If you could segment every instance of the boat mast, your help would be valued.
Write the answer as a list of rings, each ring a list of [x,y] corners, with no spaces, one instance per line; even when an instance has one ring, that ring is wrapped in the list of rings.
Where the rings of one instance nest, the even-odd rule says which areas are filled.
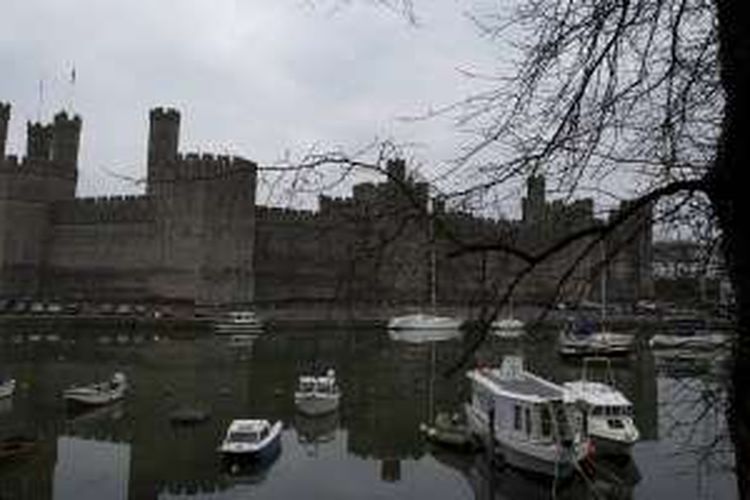
[[[429,226],[428,226],[430,245],[430,269],[429,273],[430,289],[430,301],[433,315],[436,314],[437,307],[436,284],[436,262],[435,239],[434,216],[434,207],[433,200],[430,196],[428,199],[428,207]]]
[[[606,282],[607,264],[606,255],[603,238],[600,242],[601,259],[602,261],[600,283],[601,289],[600,293],[601,297],[601,329],[604,330],[605,328],[606,316],[606,288],[607,284]]]

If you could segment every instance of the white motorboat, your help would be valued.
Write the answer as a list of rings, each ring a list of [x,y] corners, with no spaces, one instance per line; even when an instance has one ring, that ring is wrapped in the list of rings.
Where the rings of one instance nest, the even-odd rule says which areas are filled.
[[[462,321],[455,318],[423,313],[412,314],[394,317],[389,320],[388,325],[388,330],[427,330],[431,331],[444,330],[449,330],[454,331],[460,329]]]
[[[472,386],[472,401],[465,406],[469,431],[485,443],[508,464],[521,469],[551,476],[562,477],[570,475],[589,451],[587,437],[580,433],[575,433],[570,423],[569,414],[574,409],[565,400],[565,392],[562,387],[526,371],[521,358],[514,356],[506,356],[500,368],[482,368],[471,370],[467,374]]]
[[[683,333],[673,334],[666,333],[654,335],[649,341],[649,346],[653,349],[712,349],[716,348],[729,347],[729,336],[721,333],[693,332],[691,333],[681,332]]]
[[[232,335],[239,334],[258,334],[263,332],[263,324],[259,317],[252,311],[231,311],[223,318],[214,323],[214,327],[215,333],[221,335],[228,334]]]
[[[593,444],[596,455],[630,455],[633,445],[638,441],[640,434],[634,422],[633,415],[633,404],[615,387],[608,359],[594,358],[584,360],[583,374],[580,380],[563,383],[568,401],[578,406],[582,405],[584,413],[577,412],[574,418],[578,428],[587,433]],[[599,362],[605,364],[605,376],[603,381],[591,380],[590,373],[591,364]]]
[[[407,330],[411,331],[424,330],[459,330],[463,321],[456,318],[445,316],[441,316],[436,313],[437,309],[437,265],[434,244],[433,240],[430,249],[430,264],[428,269],[430,286],[430,307],[431,313],[426,313],[422,311],[414,314],[410,314],[392,317],[389,321],[387,326],[389,330]],[[430,227],[430,234],[434,236],[434,228],[431,222]]]
[[[502,338],[517,338],[523,335],[523,331],[525,327],[524,322],[513,316],[513,303],[512,296],[509,300],[508,315],[507,317],[500,319],[495,319],[490,326],[490,331],[495,335]]]
[[[15,379],[7,379],[0,382],[0,399],[11,397],[14,393],[16,385]]]
[[[108,404],[123,398],[127,389],[127,382],[124,373],[116,372],[110,381],[102,382],[84,386],[74,386],[64,391],[63,396],[64,400],[70,403],[92,406]]]
[[[325,376],[302,376],[299,378],[298,387],[295,393],[295,404],[297,408],[301,413],[312,416],[321,415],[335,411],[338,408],[341,394],[336,381],[335,371],[332,369],[328,369]]]
[[[282,424],[279,420],[273,424],[264,419],[238,419],[232,421],[218,450],[224,459],[247,459],[252,460],[261,458],[265,456],[273,456],[280,446],[280,439]]]
[[[507,318],[499,319],[492,322],[490,326],[491,332],[496,336],[502,338],[517,338],[523,336],[525,324],[521,320],[511,317]]]

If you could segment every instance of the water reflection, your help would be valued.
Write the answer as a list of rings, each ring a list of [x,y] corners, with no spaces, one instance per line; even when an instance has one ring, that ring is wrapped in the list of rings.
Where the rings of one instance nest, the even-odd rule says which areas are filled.
[[[126,443],[116,443],[99,440],[93,440],[70,436],[60,436],[57,440],[57,460],[55,465],[53,498],[104,499],[127,499],[130,473],[131,446]]]
[[[473,339],[464,337],[418,342],[396,341],[384,331],[296,331],[262,335],[242,345],[207,339],[177,340],[140,333],[141,342],[119,342],[126,334],[99,332],[75,340],[64,334],[56,342],[4,342],[0,354],[3,372],[18,379],[25,387],[7,408],[0,407],[0,438],[21,426],[38,436],[42,447],[33,459],[14,464],[0,463],[0,498],[127,498],[131,499],[229,497],[247,493],[259,498],[319,497],[454,498],[549,498],[550,485],[512,470],[492,471],[481,456],[460,456],[431,448],[420,435],[419,426],[439,411],[458,412],[469,391],[462,370],[450,372]],[[723,424],[709,424],[691,432],[702,437],[688,448],[683,443],[691,428],[667,423],[688,421],[711,400],[722,397],[713,360],[685,363],[679,357],[657,356],[644,352],[613,365],[617,385],[634,404],[636,420],[644,440],[635,446],[635,470],[644,471],[640,480],[608,481],[601,472],[589,482],[560,485],[557,498],[587,498],[594,483],[601,498],[652,498],[677,487],[685,500],[707,490],[724,498],[734,497],[732,474],[714,470],[704,472],[720,485],[699,490],[703,486],[676,480],[685,468],[696,469],[695,454],[686,459],[678,453],[694,449],[724,431]],[[230,420],[244,417],[258,417],[284,421],[283,450],[268,467],[249,471],[244,479],[223,469],[216,448]],[[580,377],[580,363],[562,361],[554,350],[554,334],[538,333],[536,342],[526,339],[511,343],[490,336],[471,363],[497,363],[504,354],[523,354],[529,369],[558,382]],[[316,419],[297,415],[292,397],[299,375],[320,367],[335,368],[343,394],[339,411]],[[132,387],[122,403],[81,414],[67,414],[60,395],[63,388],[82,380],[97,380],[117,369],[124,370]],[[168,414],[188,402],[200,406],[212,416],[199,426],[173,426]],[[97,340],[104,335],[114,340],[104,345]],[[716,420],[723,422],[720,408]]]

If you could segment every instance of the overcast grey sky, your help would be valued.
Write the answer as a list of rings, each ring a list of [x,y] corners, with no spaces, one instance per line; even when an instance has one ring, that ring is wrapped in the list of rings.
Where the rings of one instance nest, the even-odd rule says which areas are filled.
[[[314,145],[321,149],[341,146],[353,151],[377,138],[419,145],[409,153],[425,165],[438,165],[456,153],[456,135],[448,119],[404,123],[399,117],[417,115],[465,97],[477,85],[459,73],[458,68],[488,71],[493,67],[492,47],[480,38],[461,10],[467,5],[457,0],[434,0],[419,12],[419,26],[411,26],[399,15],[367,2],[353,2],[337,10],[330,7],[336,3],[310,0],[190,0],[166,1],[58,0],[5,0],[0,17],[0,100],[13,103],[9,153],[24,154],[26,120],[49,120],[55,112],[72,104],[84,121],[80,160],[79,195],[92,195],[137,192],[137,188],[108,174],[107,170],[142,178],[145,167],[148,110],[155,106],[174,106],[182,112],[181,150],[238,154],[263,164],[274,163],[288,151],[299,153]],[[74,89],[69,82],[72,67],[77,71]],[[39,98],[39,80],[43,81],[43,105]]]

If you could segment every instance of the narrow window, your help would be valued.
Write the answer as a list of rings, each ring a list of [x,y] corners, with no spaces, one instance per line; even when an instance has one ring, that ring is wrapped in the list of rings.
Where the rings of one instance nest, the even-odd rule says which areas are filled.
[[[522,428],[521,419],[522,419],[521,410],[520,406],[516,405],[514,407],[514,426],[515,430],[519,430],[519,432]]]
[[[541,408],[541,428],[542,436],[547,437],[551,435],[551,417],[549,409],[546,405]]]
[[[526,407],[524,411],[525,415],[525,426],[526,434],[531,436],[532,428],[531,413],[530,408]]]

